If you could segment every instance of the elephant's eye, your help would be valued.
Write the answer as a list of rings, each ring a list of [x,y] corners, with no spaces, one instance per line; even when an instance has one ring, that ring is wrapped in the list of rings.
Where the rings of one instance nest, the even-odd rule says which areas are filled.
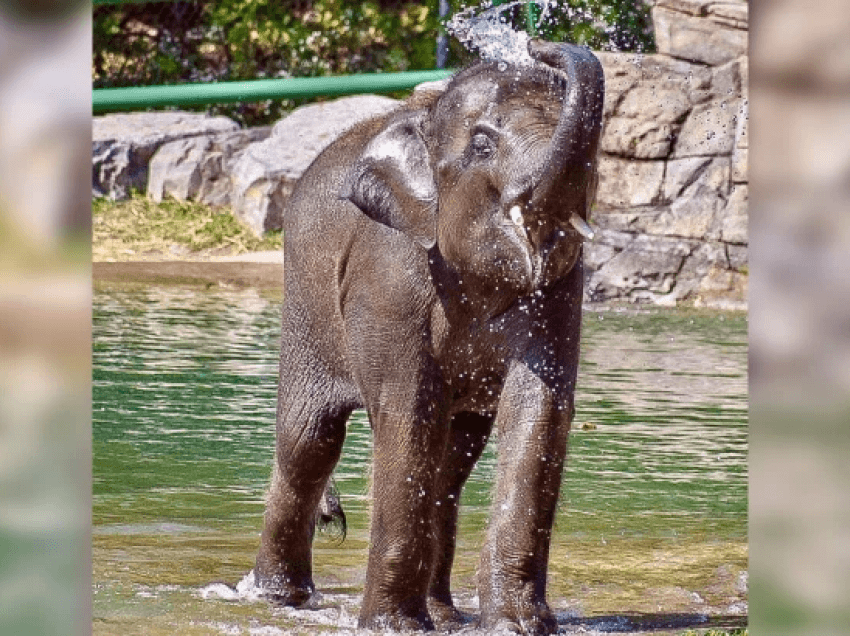
[[[492,139],[487,135],[483,133],[478,133],[473,136],[469,147],[474,155],[480,158],[485,158],[491,156],[495,149],[495,145]]]

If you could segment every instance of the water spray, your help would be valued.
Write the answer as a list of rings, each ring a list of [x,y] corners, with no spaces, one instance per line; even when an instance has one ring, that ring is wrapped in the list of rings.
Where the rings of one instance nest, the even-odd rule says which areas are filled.
[[[528,66],[534,63],[527,49],[530,38],[535,35],[548,17],[553,0],[516,0],[493,6],[485,4],[483,10],[479,7],[468,8],[454,15],[446,25],[447,32],[454,37],[469,51],[477,50],[482,59],[511,63],[520,66]],[[527,24],[530,34],[521,30],[515,30],[507,20],[506,13],[517,6],[525,6],[527,11]],[[533,14],[533,7],[542,6],[540,16],[534,21]]]

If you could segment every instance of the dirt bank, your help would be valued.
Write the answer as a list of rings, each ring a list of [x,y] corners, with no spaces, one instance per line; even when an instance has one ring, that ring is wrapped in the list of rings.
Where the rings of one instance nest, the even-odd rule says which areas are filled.
[[[96,282],[168,283],[207,286],[217,286],[254,287],[266,289],[281,289],[283,280],[282,253],[278,251],[268,251],[206,259],[166,260],[148,260],[113,262],[94,262],[92,268],[92,278]]]

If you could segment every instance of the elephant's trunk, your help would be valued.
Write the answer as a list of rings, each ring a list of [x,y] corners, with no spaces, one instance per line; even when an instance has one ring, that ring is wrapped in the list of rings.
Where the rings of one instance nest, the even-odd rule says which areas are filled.
[[[536,181],[531,200],[532,209],[551,211],[556,208],[558,216],[567,221],[575,212],[583,219],[587,219],[594,194],[596,158],[601,131],[604,94],[604,79],[601,63],[587,48],[564,43],[553,43],[534,40],[529,45],[529,52],[535,59],[557,70],[559,76],[566,75],[566,92],[563,108],[540,176]]]

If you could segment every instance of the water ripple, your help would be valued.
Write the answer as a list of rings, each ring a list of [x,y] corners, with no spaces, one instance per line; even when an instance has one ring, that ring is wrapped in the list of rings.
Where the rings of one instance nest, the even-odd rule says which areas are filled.
[[[281,298],[248,291],[195,292],[177,288],[118,289],[99,290],[94,299],[93,334],[93,525],[97,537],[150,536],[196,537],[211,532],[220,537],[252,532],[247,550],[254,553],[273,456]],[[553,539],[553,555],[573,541],[616,536],[647,538],[713,535],[716,539],[746,540],[747,478],[747,412],[746,318],[681,312],[587,312],[584,320],[576,415],[562,490],[559,519]],[[365,412],[356,412],[349,422],[343,456],[334,476],[350,523],[348,542],[360,568],[368,525],[371,435]],[[496,472],[498,449],[495,435],[472,474],[462,499],[462,532],[482,535]],[[477,544],[460,541],[457,561],[474,563]],[[144,552],[139,563],[149,564],[152,557]]]

